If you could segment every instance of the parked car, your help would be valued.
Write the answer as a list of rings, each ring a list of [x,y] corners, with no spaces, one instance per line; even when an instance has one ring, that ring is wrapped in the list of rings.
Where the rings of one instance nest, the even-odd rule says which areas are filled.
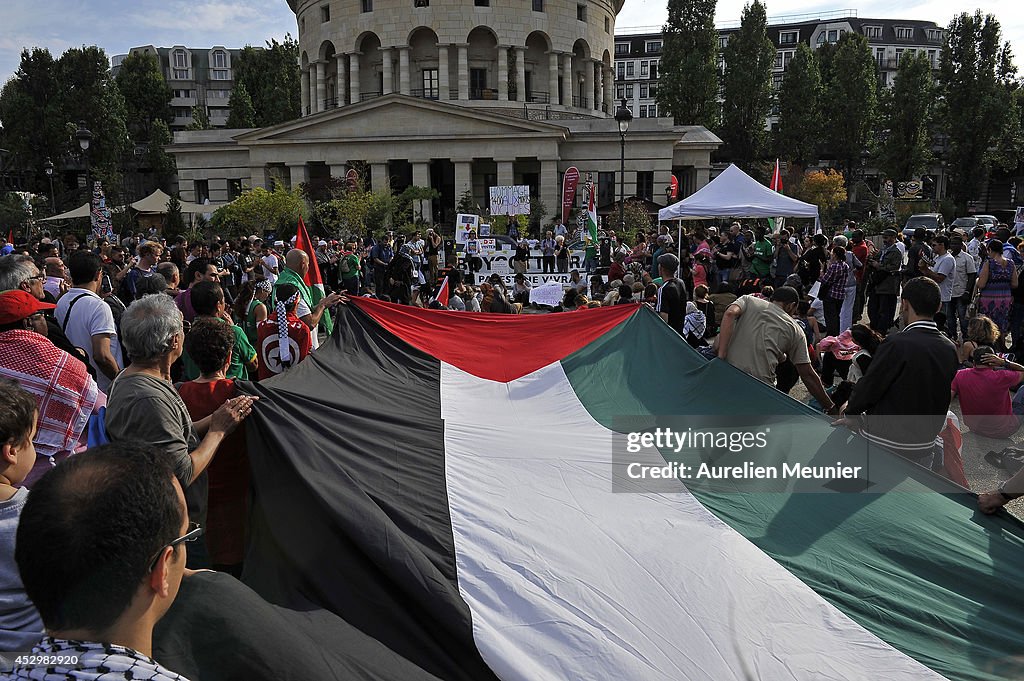
[[[979,226],[986,227],[977,217],[958,217],[950,224],[950,229],[961,229],[966,235],[971,236],[975,228]]]
[[[943,216],[939,213],[928,213],[926,214],[914,214],[909,217],[902,231],[905,239],[913,238],[912,237],[917,228],[924,228],[929,231],[934,232],[939,232],[946,229]]]
[[[985,227],[988,232],[994,232],[998,227],[999,221],[994,215],[977,215],[973,217],[979,222],[980,226]]]

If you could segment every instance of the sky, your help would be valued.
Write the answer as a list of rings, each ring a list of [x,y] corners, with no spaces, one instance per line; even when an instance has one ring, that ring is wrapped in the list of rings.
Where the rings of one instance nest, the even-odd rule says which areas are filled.
[[[295,19],[285,0],[80,0],[0,0],[0,83],[5,82],[17,70],[22,49],[36,46],[48,48],[56,57],[69,47],[94,44],[103,48],[109,56],[126,53],[130,47],[145,45],[167,47],[178,44],[197,48],[221,45],[229,48],[263,44],[269,38],[282,39],[286,33],[297,34]],[[873,0],[835,4],[810,0],[766,0],[769,18],[850,8],[863,18],[894,18],[930,20],[945,26],[956,13],[976,7],[957,0],[909,0],[897,9],[891,1]],[[1011,42],[1018,66],[1024,71],[1024,3],[1017,0],[998,2],[986,0],[979,9],[994,13],[1002,24],[1004,39]],[[617,19],[616,32],[639,27],[657,30],[666,18],[666,0],[627,0]],[[745,0],[719,0],[716,21],[721,24],[738,22]]]

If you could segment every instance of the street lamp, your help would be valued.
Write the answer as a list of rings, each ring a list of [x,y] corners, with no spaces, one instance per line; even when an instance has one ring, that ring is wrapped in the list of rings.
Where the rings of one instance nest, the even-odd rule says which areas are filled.
[[[625,135],[633,116],[630,109],[626,105],[626,99],[622,99],[620,105],[616,111],[614,118],[617,123],[618,129],[620,136],[620,196],[619,225],[620,233],[625,230],[624,213],[624,188],[625,170],[624,159]]]
[[[92,190],[90,186],[90,165],[88,152],[93,135],[85,126],[85,122],[80,120],[75,136],[83,153],[85,164],[86,185],[87,195],[87,200],[91,205],[92,195]]]
[[[671,203],[673,192],[673,188],[670,184],[665,187],[666,205],[667,207]]]
[[[49,182],[50,189],[51,207],[53,214],[57,213],[54,195],[53,184],[53,179],[54,165],[48,157],[43,167],[46,175],[47,175]]]

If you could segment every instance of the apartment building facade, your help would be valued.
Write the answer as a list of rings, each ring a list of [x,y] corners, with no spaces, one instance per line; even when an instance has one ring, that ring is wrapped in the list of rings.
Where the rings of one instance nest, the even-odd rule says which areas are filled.
[[[170,47],[157,47],[150,45],[130,48],[129,54],[155,54],[165,79],[172,90],[171,104],[173,119],[170,125],[172,132],[184,130],[193,122],[192,112],[195,105],[205,109],[211,126],[215,128],[225,128],[229,113],[230,95],[234,82],[233,64],[242,50],[216,46],[209,48],[191,48],[179,45]],[[111,57],[112,73],[115,77],[127,53]]]

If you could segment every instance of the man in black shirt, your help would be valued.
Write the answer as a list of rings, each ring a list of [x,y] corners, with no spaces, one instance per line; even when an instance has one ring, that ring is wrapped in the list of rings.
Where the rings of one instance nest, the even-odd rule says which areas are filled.
[[[677,257],[670,253],[664,253],[657,259],[659,274],[664,283],[659,287],[657,294],[657,301],[655,310],[668,324],[672,328],[682,335],[685,316],[685,307],[687,300],[687,295],[682,282],[675,277],[679,262]]]

